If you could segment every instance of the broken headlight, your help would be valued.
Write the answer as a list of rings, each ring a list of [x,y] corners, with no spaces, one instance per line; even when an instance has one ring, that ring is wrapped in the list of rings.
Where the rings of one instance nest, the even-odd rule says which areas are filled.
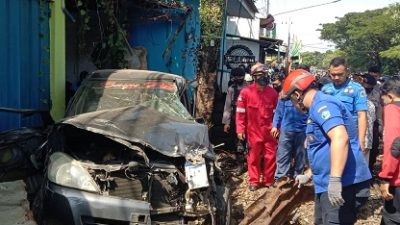
[[[99,188],[87,170],[83,168],[79,161],[75,160],[66,154],[60,152],[56,152],[50,156],[48,171],[48,179],[53,182],[59,185],[78,189],[93,192],[100,192]]]

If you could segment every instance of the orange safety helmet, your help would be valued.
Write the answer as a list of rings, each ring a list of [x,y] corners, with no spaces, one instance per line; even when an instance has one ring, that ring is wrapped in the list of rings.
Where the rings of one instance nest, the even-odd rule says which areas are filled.
[[[250,72],[250,73],[253,77],[254,74],[262,73],[266,73],[266,66],[263,64],[259,62],[258,62],[252,66]]]
[[[316,79],[314,75],[307,71],[302,69],[297,69],[289,73],[285,80],[284,79],[283,86],[281,96],[282,99],[289,99],[290,95],[295,91],[298,90],[303,91],[307,89]]]

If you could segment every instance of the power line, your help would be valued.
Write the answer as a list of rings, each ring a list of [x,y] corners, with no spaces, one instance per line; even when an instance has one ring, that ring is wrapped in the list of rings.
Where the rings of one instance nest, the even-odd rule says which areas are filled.
[[[332,4],[340,1],[342,0],[335,0],[330,2],[329,2],[315,5],[303,7],[301,8],[290,10],[278,13],[275,13],[274,16],[275,16],[279,15],[293,12],[302,10],[316,7],[325,5],[330,4]]]

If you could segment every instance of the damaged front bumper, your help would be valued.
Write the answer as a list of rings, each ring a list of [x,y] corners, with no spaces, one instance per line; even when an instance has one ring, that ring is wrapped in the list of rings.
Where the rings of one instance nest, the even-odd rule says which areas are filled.
[[[87,192],[83,192],[79,190],[64,187],[51,183],[50,182],[46,189],[47,193],[46,194],[45,205],[50,207],[44,208],[50,216],[66,224],[84,225],[95,224],[116,224],[143,225],[151,225],[150,212],[150,203],[129,199],[123,199],[118,197],[104,196]]]

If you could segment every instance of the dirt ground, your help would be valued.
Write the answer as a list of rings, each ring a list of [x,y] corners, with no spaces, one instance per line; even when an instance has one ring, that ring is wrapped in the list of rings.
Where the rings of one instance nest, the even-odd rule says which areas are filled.
[[[231,176],[229,180],[232,190],[233,205],[232,216],[233,216],[232,225],[236,225],[240,223],[244,217],[244,210],[257,200],[266,192],[271,192],[272,188],[261,188],[253,192],[248,190],[248,179],[247,172],[239,177]],[[375,180],[371,186],[371,195],[367,203],[360,211],[356,225],[380,225],[381,216],[382,202],[378,185]],[[305,202],[292,213],[292,215],[281,215],[284,216],[288,216],[289,220],[287,224],[302,225],[308,225],[313,224],[314,212],[313,213],[314,205],[313,201],[308,202]]]

